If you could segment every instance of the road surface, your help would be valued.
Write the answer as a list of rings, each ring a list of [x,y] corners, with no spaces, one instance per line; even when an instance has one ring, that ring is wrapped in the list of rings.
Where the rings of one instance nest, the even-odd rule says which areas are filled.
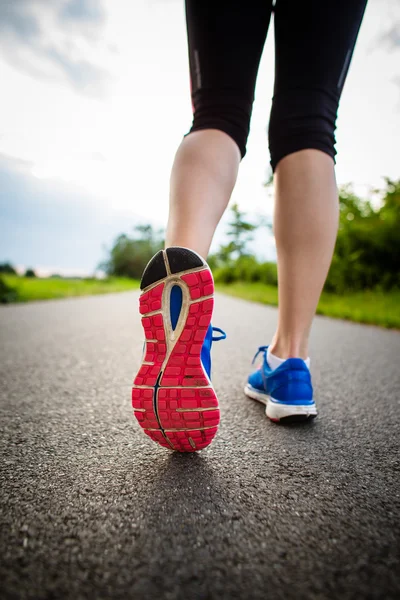
[[[188,600],[241,599],[398,599],[400,595],[400,460],[399,455],[400,333],[317,317],[312,336],[312,368],[320,416],[310,425],[277,426],[264,418],[262,406],[247,399],[241,392],[257,345],[269,343],[276,320],[276,309],[218,295],[213,323],[227,330],[229,339],[214,345],[213,377],[222,408],[222,424],[213,445],[199,454],[180,455],[161,448],[146,437],[133,417],[130,405],[130,385],[142,354],[142,333],[136,309],[138,293],[131,293],[0,307],[1,492],[0,597],[6,599],[132,599]]]

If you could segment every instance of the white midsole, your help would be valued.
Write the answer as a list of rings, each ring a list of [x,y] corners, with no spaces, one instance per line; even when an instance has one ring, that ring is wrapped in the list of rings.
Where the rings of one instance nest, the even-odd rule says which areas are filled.
[[[302,415],[307,416],[313,416],[317,415],[316,404],[308,405],[293,405],[277,403],[272,400],[269,395],[258,392],[248,384],[245,385],[244,392],[248,397],[266,405],[266,414],[270,419],[279,420],[286,417]]]

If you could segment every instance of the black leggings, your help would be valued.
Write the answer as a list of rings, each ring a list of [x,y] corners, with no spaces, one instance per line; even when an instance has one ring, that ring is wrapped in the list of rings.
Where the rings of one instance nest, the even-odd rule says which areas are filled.
[[[319,149],[334,158],[336,153],[334,132],[339,101],[350,63],[367,0],[278,0],[273,8],[273,0],[186,0],[186,7],[193,110],[193,124],[190,132],[205,129],[218,129],[232,137],[239,147],[242,157],[245,155],[257,74],[272,12],[275,12],[275,77],[274,92],[269,124],[269,143],[272,169],[286,155],[307,148]]]

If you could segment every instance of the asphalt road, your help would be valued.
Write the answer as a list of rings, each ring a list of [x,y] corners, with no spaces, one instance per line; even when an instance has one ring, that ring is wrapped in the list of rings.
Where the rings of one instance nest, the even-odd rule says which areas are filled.
[[[131,379],[141,359],[142,333],[136,311],[137,293],[124,294],[0,307],[1,500],[0,597],[6,599],[153,599],[167,600],[260,599],[398,599],[400,595],[400,459],[399,455],[400,333],[317,317],[312,336],[312,368],[320,415],[312,424],[278,426],[264,418],[263,407],[241,393],[255,348],[270,341],[276,319],[276,310],[219,295],[213,322],[228,331],[228,340],[215,344],[213,373],[222,408],[222,426],[210,448],[195,455],[175,454],[156,445],[144,435],[133,417],[130,402]]]

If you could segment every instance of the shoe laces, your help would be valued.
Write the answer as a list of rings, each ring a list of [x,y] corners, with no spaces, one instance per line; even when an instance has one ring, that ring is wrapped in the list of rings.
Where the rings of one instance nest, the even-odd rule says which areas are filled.
[[[214,332],[221,334],[219,337],[213,335],[212,337],[212,341],[214,342],[224,340],[222,339],[226,339],[227,336],[225,332],[221,329],[217,327],[212,326],[212,331],[214,335]]]
[[[254,364],[259,354],[263,354],[264,363],[265,362],[267,362],[267,352],[268,346],[260,346],[257,351],[252,361],[252,364]]]

